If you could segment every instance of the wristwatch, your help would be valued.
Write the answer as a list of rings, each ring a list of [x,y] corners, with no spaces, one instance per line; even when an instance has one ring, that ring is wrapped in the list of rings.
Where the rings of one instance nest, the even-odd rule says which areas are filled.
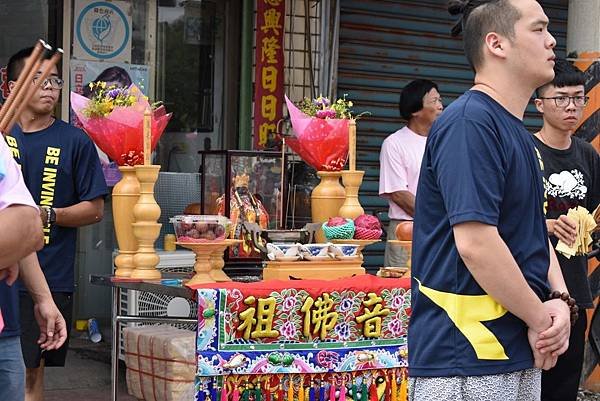
[[[56,222],[56,214],[54,208],[53,208],[49,206],[41,206],[40,208],[45,212],[45,216],[44,227],[47,228],[49,227]]]

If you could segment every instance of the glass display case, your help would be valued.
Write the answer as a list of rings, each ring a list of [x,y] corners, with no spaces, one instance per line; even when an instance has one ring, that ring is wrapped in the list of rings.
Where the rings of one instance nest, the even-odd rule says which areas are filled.
[[[201,175],[201,214],[219,214],[229,217],[233,224],[233,237],[246,240],[238,247],[231,247],[227,261],[251,262],[259,260],[260,254],[251,244],[251,238],[247,238],[241,223],[250,222],[259,224],[262,229],[279,229],[286,228],[288,176],[288,155],[280,152],[228,150],[224,151],[200,151],[201,161],[199,171]]]

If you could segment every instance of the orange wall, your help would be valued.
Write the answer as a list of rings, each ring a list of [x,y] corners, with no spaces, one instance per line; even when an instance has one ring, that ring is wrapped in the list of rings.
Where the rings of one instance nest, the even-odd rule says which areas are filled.
[[[587,95],[590,96],[590,100],[584,111],[584,115],[581,124],[582,124],[591,116],[600,109],[600,84],[598,84],[593,88],[588,88]],[[592,64],[600,62],[600,52],[587,52],[579,55],[579,59],[575,62],[575,66],[581,70],[586,72]],[[596,366],[596,368],[585,384],[585,388],[595,391],[600,391],[600,368]],[[591,142],[595,149],[600,152],[600,135],[597,135],[600,130],[600,127],[593,127],[596,132],[596,136]],[[589,262],[589,274],[598,266],[598,261],[595,259]],[[591,321],[592,310],[587,310],[588,322]]]

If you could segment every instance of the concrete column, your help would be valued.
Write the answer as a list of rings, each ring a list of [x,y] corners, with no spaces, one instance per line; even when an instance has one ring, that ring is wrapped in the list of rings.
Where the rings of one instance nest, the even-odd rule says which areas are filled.
[[[567,44],[567,53],[577,52],[577,57],[574,64],[586,74],[586,94],[590,97],[590,101],[585,109],[582,122],[575,134],[589,142],[598,150],[600,150],[600,137],[598,133],[600,129],[600,22],[600,0],[569,0]]]
[[[578,53],[591,52],[596,52],[600,51],[600,25],[598,21],[600,21],[600,1],[596,0],[569,0],[568,15],[567,48],[567,52],[569,53],[574,51]]]

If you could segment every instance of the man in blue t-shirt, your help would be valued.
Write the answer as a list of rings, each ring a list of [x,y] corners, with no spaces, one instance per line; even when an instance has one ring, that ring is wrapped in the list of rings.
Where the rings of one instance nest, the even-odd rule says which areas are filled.
[[[37,261],[35,252],[43,246],[42,229],[39,218],[39,211],[24,183],[19,167],[15,162],[3,137],[0,140],[0,227],[4,228],[0,233],[0,287],[12,286],[18,276],[30,292],[35,302],[37,312],[36,317],[41,328],[41,332],[38,342],[43,349],[50,350],[60,347],[66,338],[67,334],[64,320],[53,301],[49,288]],[[0,400],[23,401],[25,388],[25,369],[18,335],[12,334],[10,323],[5,327],[4,323],[7,310],[4,303],[0,315],[0,390]],[[19,302],[15,298],[14,303]]]
[[[560,299],[547,301],[550,290],[567,291],[555,256],[551,252],[545,221],[541,164],[532,139],[521,121],[533,90],[553,78],[555,40],[547,30],[548,20],[537,0],[470,0],[450,2],[449,12],[463,15],[453,33],[464,31],[465,54],[475,71],[475,86],[447,108],[432,126],[423,158],[417,194],[413,235],[412,284],[412,314],[408,333],[410,390],[410,400],[453,401],[467,400],[504,401],[539,401],[541,368],[548,369],[567,348],[570,328],[569,306]]]
[[[25,182],[35,201],[40,206],[42,223],[44,227],[44,247],[36,254],[55,301],[67,323],[67,329],[71,328],[72,294],[74,290],[74,268],[77,228],[100,221],[103,215],[104,200],[107,190],[96,149],[89,137],[82,131],[53,117],[53,110],[58,101],[63,82],[55,66],[49,76],[26,106],[15,127],[7,138],[7,143],[12,150],[16,161],[20,164]],[[18,329],[17,318],[21,328],[21,340],[26,369],[26,401],[36,401],[43,399],[43,366],[64,366],[68,341],[58,350],[43,352],[37,343],[39,328],[34,318],[35,313],[32,300],[22,287],[19,295],[20,316],[11,316],[12,323]],[[7,66],[7,78],[12,89],[26,59],[32,53],[32,47],[20,51],[11,57]],[[2,293],[15,297],[15,291],[4,288]],[[2,308],[10,308],[3,303]]]

